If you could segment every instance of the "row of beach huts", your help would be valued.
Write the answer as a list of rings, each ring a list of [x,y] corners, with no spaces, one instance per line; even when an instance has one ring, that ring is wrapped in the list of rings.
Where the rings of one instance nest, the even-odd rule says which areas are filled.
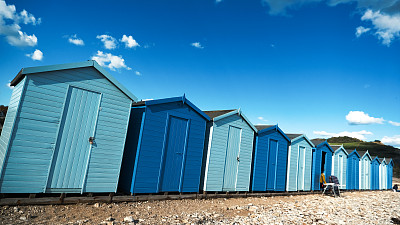
[[[364,189],[391,189],[394,163],[390,158],[381,158],[356,150],[349,152],[341,146],[334,146],[322,140],[309,140],[305,134],[286,134],[276,125],[253,125],[240,109],[230,110],[202,111],[184,96],[156,100],[138,101],[136,97],[93,60],[77,63],[26,68],[22,69],[10,84],[14,87],[0,140],[0,193],[69,193],[102,192],[152,193],[167,192],[193,192],[302,191],[320,190],[320,177],[323,172],[327,178],[331,175],[337,176],[342,188],[351,190]]]

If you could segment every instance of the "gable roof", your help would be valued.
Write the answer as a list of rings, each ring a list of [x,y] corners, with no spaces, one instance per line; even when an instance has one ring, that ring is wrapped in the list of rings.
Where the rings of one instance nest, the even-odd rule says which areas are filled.
[[[349,157],[354,154],[358,156],[358,158],[362,158],[361,157],[355,148],[353,152],[352,150],[351,154],[350,152],[348,156]]]
[[[237,109],[232,109],[228,110],[223,110],[207,111],[202,111],[206,114],[212,119],[214,118],[225,114],[236,110]]]
[[[365,155],[366,156],[372,161],[372,158],[369,153],[368,150],[366,151],[358,151],[359,154],[362,159]]]
[[[292,144],[295,140],[296,141],[302,138],[304,138],[312,147],[316,147],[315,146],[308,138],[305,134],[286,134],[291,140]]]
[[[279,125],[255,125],[255,126],[258,130],[258,132],[257,132],[259,135],[265,132],[272,131],[270,130],[275,130],[280,133],[281,133],[282,136],[289,142],[291,142],[291,139],[277,126]]]
[[[371,156],[372,159],[371,164],[373,161],[377,161],[380,165],[380,161],[378,157],[376,156]]]
[[[378,158],[381,164],[382,164],[384,161],[386,165],[386,162],[385,158]]]
[[[346,155],[349,155],[347,151],[343,146],[344,145],[330,145],[332,149],[334,152],[335,153],[338,151],[342,150]]]
[[[327,146],[329,150],[333,153],[334,151],[327,141],[325,138],[325,140],[323,139],[314,139],[310,141],[315,145],[316,149],[317,148],[321,147],[325,145]]]
[[[166,98],[162,99],[150,100],[137,102],[132,104],[132,107],[148,106],[162,104],[174,102],[182,102],[182,103],[187,105],[191,108],[208,121],[210,121],[210,117],[207,115],[196,106],[192,103],[183,95],[184,96],[178,97]]]
[[[387,163],[389,166],[390,162],[393,166],[394,163],[392,159],[393,158],[386,158]]]
[[[15,78],[10,82],[10,86],[14,86],[18,84],[26,75],[31,74],[45,72],[72,69],[88,67],[93,67],[122,92],[133,101],[137,101],[138,100],[136,96],[134,95],[121,84],[94,60],[89,60],[87,61],[79,62],[75,63],[59,64],[55,65],[43,66],[34,67],[22,68]]]
[[[211,120],[216,121],[236,114],[243,118],[246,122],[253,130],[254,132],[258,132],[256,128],[243,113],[241,110],[242,109],[235,109],[233,110],[222,110],[208,111],[204,111],[205,114],[213,116],[211,119]]]

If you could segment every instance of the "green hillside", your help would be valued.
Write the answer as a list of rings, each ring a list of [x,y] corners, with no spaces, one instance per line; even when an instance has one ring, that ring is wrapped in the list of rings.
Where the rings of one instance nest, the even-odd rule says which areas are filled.
[[[382,144],[380,141],[369,142],[365,142],[361,140],[355,138],[347,137],[335,137],[328,139],[329,144],[334,145],[343,145],[346,150],[350,153],[355,149],[363,151],[367,151],[368,150],[371,156],[377,156],[381,158],[385,157],[388,158],[392,158],[394,162],[393,176],[399,178],[400,178],[400,149],[390,146]]]

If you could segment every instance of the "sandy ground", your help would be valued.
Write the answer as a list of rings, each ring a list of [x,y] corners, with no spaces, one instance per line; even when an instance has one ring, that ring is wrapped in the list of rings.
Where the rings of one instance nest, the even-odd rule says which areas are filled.
[[[146,202],[99,204],[90,205],[86,204],[67,205],[31,206],[5,206],[0,208],[0,224],[390,224],[400,218],[400,194],[388,191],[350,192],[342,193],[342,197],[336,198],[319,194],[300,196],[284,196],[274,197],[215,199],[211,200],[174,200]]]

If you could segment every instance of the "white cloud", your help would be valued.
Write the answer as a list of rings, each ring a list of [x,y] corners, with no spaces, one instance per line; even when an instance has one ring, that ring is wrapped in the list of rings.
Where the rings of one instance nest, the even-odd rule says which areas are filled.
[[[373,11],[369,9],[368,9],[361,18],[361,20],[365,21],[369,21],[372,23],[375,34],[381,41],[382,39],[382,44],[389,46],[393,40],[400,37],[400,14],[396,14],[392,15],[386,14],[379,11]]]
[[[135,71],[135,74],[139,76],[143,75],[138,71]]]
[[[129,36],[123,35],[123,38],[122,36],[121,42],[125,43],[125,47],[128,48],[135,48],[139,46],[140,46],[135,39],[134,40],[132,36]]]
[[[26,34],[25,32],[21,31],[20,23],[26,24],[30,24],[35,25],[40,24],[41,19],[36,19],[33,15],[29,13],[25,10],[21,11],[18,15],[15,5],[7,5],[4,0],[0,0],[0,35],[4,36],[9,44],[15,46],[33,46],[37,45],[37,38],[34,34],[30,35]]]
[[[117,40],[113,37],[112,36],[103,34],[104,35],[98,35],[96,38],[101,40],[103,43],[105,48],[108,49],[115,49],[117,45]]]
[[[274,15],[286,15],[287,13],[287,9],[290,8],[298,8],[305,4],[311,3],[314,2],[319,2],[323,0],[262,0],[262,3],[269,6],[269,14]]]
[[[365,140],[366,139],[365,135],[373,135],[373,133],[368,131],[363,130],[361,131],[353,132],[345,131],[337,133],[333,133],[324,131],[313,131],[314,134],[319,135],[326,137],[333,137],[346,136],[356,138],[361,140]]]
[[[223,1],[224,0],[216,0],[216,3],[219,3]]]
[[[388,122],[388,123],[394,126],[400,126],[400,123],[399,122],[389,121]]]
[[[199,43],[201,42],[193,42],[195,43],[191,43],[191,47],[192,46],[196,48],[203,49],[204,47]]]
[[[362,26],[360,26],[356,28],[356,32],[355,34],[357,38],[359,37],[364,33],[369,32],[367,31],[371,30],[370,28],[366,28]]]
[[[257,119],[262,121],[267,122],[269,120],[267,120],[263,117],[259,116],[261,117],[257,117]]]
[[[11,86],[10,82],[5,85],[10,89],[13,89],[14,87],[15,86]]]
[[[381,139],[381,142],[387,145],[390,145],[395,147],[400,148],[400,135],[396,135],[391,137],[385,136]]]
[[[43,54],[40,50],[36,49],[33,53],[29,54],[26,54],[26,56],[31,58],[33,60],[37,61],[41,61],[43,58]]]
[[[71,36],[68,38],[68,41],[73,44],[78,46],[82,46],[84,45],[84,41],[82,39],[78,38],[76,34]]]
[[[95,60],[100,66],[107,67],[111,70],[116,71],[114,70],[123,68],[129,70],[131,70],[132,69],[125,64],[125,60],[121,57],[123,56],[117,56],[113,55],[110,53],[104,53],[101,51],[97,51],[97,54],[91,58],[93,59],[91,60]]]
[[[346,119],[350,125],[357,125],[376,124],[382,124],[385,120],[382,118],[378,118],[372,117],[365,113],[361,111],[351,111],[346,115]]]

